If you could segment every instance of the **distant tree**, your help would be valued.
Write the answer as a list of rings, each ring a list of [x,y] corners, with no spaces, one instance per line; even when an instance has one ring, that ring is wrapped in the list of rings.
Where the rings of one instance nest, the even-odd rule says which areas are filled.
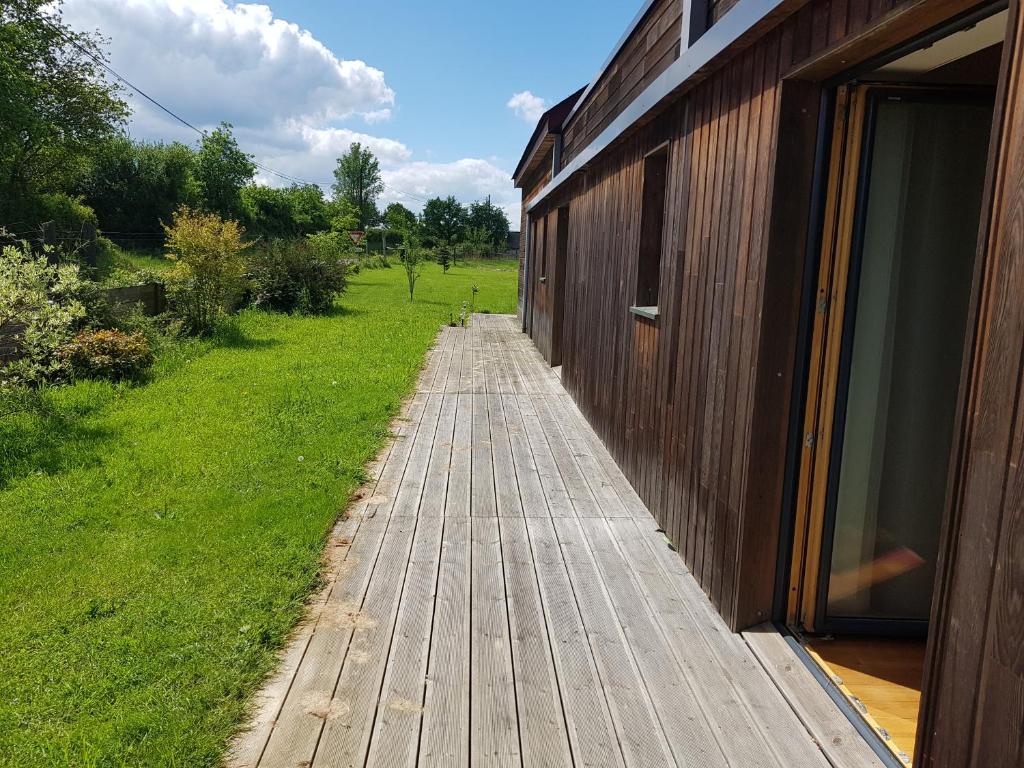
[[[135,142],[124,136],[118,136],[99,144],[75,190],[95,212],[101,229],[120,234],[131,233],[131,238],[148,239],[158,246],[163,236],[161,222],[170,220],[172,213],[188,199],[196,151],[178,142],[172,144]]]
[[[355,208],[358,216],[357,228],[362,229],[375,223],[379,217],[375,202],[384,189],[378,160],[369,149],[364,149],[359,142],[351,144],[348,152],[338,159],[334,174],[336,181],[333,188],[336,201],[345,200]]]
[[[307,185],[295,185],[289,188],[288,192],[292,214],[298,231],[302,234],[311,234],[330,230],[330,208],[321,188],[316,185]]]
[[[345,199],[331,201],[328,205],[328,215],[330,230],[337,232],[347,232],[360,229],[359,215],[357,210],[353,204]]]
[[[299,237],[328,230],[330,226],[330,211],[319,187],[312,185],[279,188],[251,185],[242,190],[241,197],[246,229],[252,235],[265,239]]]
[[[63,23],[59,4],[43,0],[4,0],[0,5],[0,223],[15,226],[36,223],[24,219],[29,217],[34,196],[44,192],[67,192],[86,159],[98,144],[116,134],[129,112],[117,86],[107,81],[101,64],[105,59],[102,38],[96,33],[78,33]]]
[[[412,211],[402,204],[397,202],[392,202],[386,208],[383,215],[384,226],[391,230],[397,232],[409,228],[415,227],[417,223],[416,215]]]
[[[467,225],[469,229],[485,230],[487,237],[496,249],[504,249],[507,242],[510,228],[509,221],[504,211],[497,206],[493,205],[489,197],[485,200],[472,203],[469,208]]]
[[[251,157],[240,149],[232,133],[231,123],[222,122],[218,128],[203,137],[193,171],[199,199],[195,201],[202,209],[217,214],[225,219],[240,219],[242,212],[241,190],[253,180],[256,169]]]
[[[422,225],[426,237],[435,243],[456,243],[462,239],[467,219],[467,211],[453,195],[443,199],[438,197],[431,199],[426,203],[421,216]]]

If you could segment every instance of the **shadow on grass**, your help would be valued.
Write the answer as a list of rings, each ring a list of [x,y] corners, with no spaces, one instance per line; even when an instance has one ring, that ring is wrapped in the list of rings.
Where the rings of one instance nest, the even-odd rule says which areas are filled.
[[[269,338],[254,338],[248,335],[235,323],[226,323],[217,329],[211,340],[214,347],[232,349],[266,349],[275,347],[281,344],[280,340]]]
[[[27,408],[8,412],[0,420],[0,491],[5,490],[12,483],[31,474],[56,475],[68,469],[98,464],[106,453],[102,448],[102,444],[116,438],[116,432],[108,427],[86,424],[87,416],[103,407],[104,403],[84,406],[60,407],[41,399]]]

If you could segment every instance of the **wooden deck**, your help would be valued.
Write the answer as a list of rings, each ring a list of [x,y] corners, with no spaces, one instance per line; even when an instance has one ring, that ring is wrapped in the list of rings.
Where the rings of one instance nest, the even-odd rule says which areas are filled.
[[[396,428],[395,438],[373,467],[374,480],[331,537],[328,582],[283,657],[280,671],[261,694],[251,727],[236,741],[229,766],[644,766],[784,766],[788,768],[881,765],[778,636],[766,631],[746,638],[730,633],[567,394],[511,317],[475,316],[470,329],[444,328]]]

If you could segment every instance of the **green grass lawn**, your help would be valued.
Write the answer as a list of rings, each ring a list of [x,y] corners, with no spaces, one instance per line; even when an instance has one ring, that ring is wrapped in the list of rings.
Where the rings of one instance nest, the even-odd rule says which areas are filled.
[[[7,416],[0,424],[0,766],[214,766],[244,714],[247,698],[272,668],[276,654],[316,585],[324,538],[387,436],[389,423],[411,387],[440,324],[479,286],[476,309],[508,313],[515,309],[516,263],[505,261],[454,267],[447,275],[427,264],[410,304],[402,268],[366,270],[355,277],[333,316],[309,319],[244,311],[234,332],[212,341],[183,343],[160,358],[151,383],[135,387],[86,382],[47,393],[48,415]]]

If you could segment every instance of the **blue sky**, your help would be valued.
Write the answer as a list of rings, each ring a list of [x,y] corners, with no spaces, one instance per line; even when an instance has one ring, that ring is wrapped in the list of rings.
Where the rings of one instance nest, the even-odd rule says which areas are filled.
[[[640,3],[581,0],[498,2],[392,0],[388,3],[317,0],[275,0],[259,5],[219,0],[65,0],[65,17],[74,27],[100,29],[109,39],[112,66],[187,119],[208,128],[223,118],[232,122],[243,146],[266,165],[301,178],[319,182],[330,181],[334,157],[353,140],[360,140],[378,152],[389,187],[382,202],[397,199],[416,209],[423,197],[451,193],[468,202],[488,194],[518,220],[517,197],[508,179],[534,126],[529,118],[544,104],[551,105],[591,79],[638,8]],[[137,98],[130,99],[136,111],[129,129],[138,138],[192,140],[196,137]],[[517,111],[507,106],[513,95],[526,93],[517,102],[530,108]],[[264,174],[263,183],[281,183]]]

